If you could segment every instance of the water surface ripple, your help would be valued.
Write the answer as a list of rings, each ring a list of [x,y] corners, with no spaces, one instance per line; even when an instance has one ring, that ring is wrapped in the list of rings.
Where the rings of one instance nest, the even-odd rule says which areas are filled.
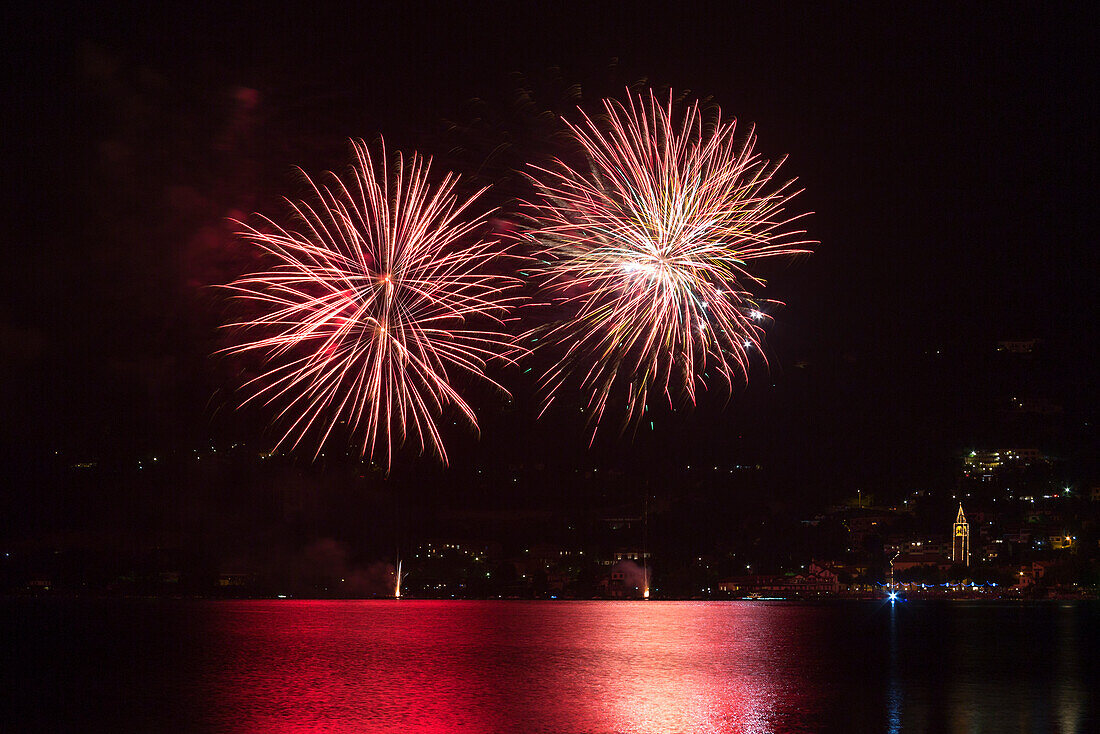
[[[1100,732],[1100,606],[1095,603],[838,603],[817,605],[757,602],[259,601],[108,600],[98,601],[8,599],[2,602],[6,654],[3,677],[7,731],[292,732],[473,733],[764,732]]]

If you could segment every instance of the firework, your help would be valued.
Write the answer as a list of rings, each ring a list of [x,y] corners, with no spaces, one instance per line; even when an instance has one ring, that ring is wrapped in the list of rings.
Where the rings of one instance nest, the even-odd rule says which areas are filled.
[[[711,120],[694,103],[677,117],[671,97],[663,106],[652,92],[624,104],[606,99],[599,123],[583,113],[580,124],[565,123],[587,158],[584,167],[573,167],[557,159],[549,168],[533,167],[531,178],[538,195],[526,206],[533,222],[527,234],[539,252],[544,286],[568,316],[535,332],[541,349],[558,349],[559,359],[541,376],[548,406],[567,384],[582,391],[593,435],[609,404],[625,406],[624,427],[637,420],[655,390],[671,402],[682,394],[694,405],[697,388],[718,380],[731,392],[735,377],[746,375],[751,355],[761,354],[766,307],[751,294],[765,284],[749,269],[755,260],[809,252],[793,223],[800,217],[785,217],[784,206],[797,194],[792,181],[777,183],[774,178],[782,161],[771,163],[753,152],[755,133],[736,139],[736,121]]]
[[[484,189],[461,201],[454,191],[457,177],[449,172],[437,186],[429,182],[430,161],[418,155],[387,157],[384,143],[375,158],[365,143],[352,141],[355,159],[346,177],[330,173],[321,185],[306,177],[313,201],[289,202],[298,228],[286,229],[263,217],[262,230],[243,224],[241,234],[269,255],[270,269],[243,277],[226,287],[260,313],[234,325],[245,338],[225,351],[232,353],[259,352],[265,359],[264,372],[248,383],[252,400],[279,406],[275,422],[284,425],[279,443],[297,447],[310,435],[317,455],[338,423],[345,423],[362,456],[380,457],[389,469],[395,448],[408,440],[448,462],[437,421],[450,405],[477,431],[476,413],[452,386],[452,376],[464,374],[502,388],[484,375],[487,360],[509,352],[512,341],[500,327],[515,299],[509,294],[518,281],[489,270],[503,253],[494,240],[476,238],[488,212],[471,217],[467,211]]]

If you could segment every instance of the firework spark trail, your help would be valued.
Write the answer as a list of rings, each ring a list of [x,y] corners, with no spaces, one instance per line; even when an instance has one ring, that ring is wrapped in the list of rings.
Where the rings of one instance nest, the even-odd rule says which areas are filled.
[[[289,424],[278,443],[297,447],[308,435],[317,434],[315,457],[340,420],[361,437],[360,455],[383,455],[387,470],[392,464],[394,449],[410,439],[448,462],[437,420],[446,406],[455,405],[474,429],[478,428],[475,412],[451,385],[451,376],[462,372],[501,388],[483,373],[488,359],[516,353],[513,339],[499,328],[518,299],[510,293],[520,282],[490,270],[505,253],[495,240],[475,239],[489,212],[469,217],[466,211],[485,189],[461,201],[453,191],[458,178],[449,172],[437,186],[429,182],[430,162],[415,153],[408,159],[398,154],[392,169],[384,145],[376,158],[363,141],[352,142],[356,160],[344,179],[332,173],[321,186],[306,176],[314,202],[289,202],[300,228],[289,231],[263,216],[263,231],[242,223],[242,235],[270,255],[274,262],[268,270],[242,277],[226,287],[238,298],[250,302],[261,314],[235,325],[245,339],[224,351],[231,353],[258,352],[266,356],[266,371],[246,384],[254,393],[244,402],[284,403],[275,420]]]
[[[805,233],[791,225],[803,215],[784,217],[783,209],[797,193],[792,181],[772,185],[781,161],[771,163],[753,152],[755,136],[752,130],[739,142],[735,137],[736,121],[707,123],[697,104],[688,107],[677,125],[671,93],[666,107],[650,91],[648,98],[631,96],[627,104],[605,99],[602,125],[583,113],[580,124],[565,123],[587,157],[587,168],[579,169],[557,160],[551,168],[531,167],[537,197],[525,207],[533,223],[526,235],[538,250],[543,285],[570,315],[559,323],[533,330],[541,349],[558,349],[562,356],[541,376],[546,408],[567,385],[577,387],[585,397],[593,436],[611,400],[625,403],[624,428],[639,418],[652,390],[660,391],[672,404],[675,393],[682,393],[692,403],[712,372],[731,390],[736,376],[746,375],[750,354],[762,353],[764,311],[749,291],[765,285],[748,267],[757,259],[809,252],[810,241],[798,239]]]

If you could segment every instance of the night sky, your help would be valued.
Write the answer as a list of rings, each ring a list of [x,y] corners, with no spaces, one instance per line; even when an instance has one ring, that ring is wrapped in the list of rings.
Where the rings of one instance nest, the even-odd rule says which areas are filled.
[[[517,371],[499,377],[515,394],[514,406],[487,399],[480,443],[455,430],[446,436],[456,465],[510,461],[563,467],[598,465],[670,474],[689,463],[759,463],[771,470],[778,490],[813,497],[861,487],[889,493],[944,480],[962,450],[1010,440],[996,408],[1017,385],[994,360],[997,340],[1042,338],[1042,351],[1022,374],[1028,393],[1065,407],[1058,426],[1033,440],[1087,468],[1095,445],[1095,247],[1096,133],[1095,12],[1033,7],[911,8],[855,13],[810,6],[659,13],[631,4],[611,4],[606,11],[558,6],[534,15],[518,2],[489,11],[323,10],[302,2],[287,9],[89,5],[78,11],[49,6],[5,19],[8,80],[3,108],[7,214],[1,230],[8,259],[0,292],[1,439],[17,465],[36,452],[95,458],[177,450],[214,440],[270,444],[260,415],[236,412],[234,365],[211,354],[224,344],[225,302],[214,288],[257,264],[225,219],[257,211],[281,217],[280,196],[302,193],[294,165],[315,172],[346,165],[349,137],[384,138],[391,147],[419,150],[466,173],[497,140],[512,140],[511,151],[479,172],[482,179],[496,177],[538,131],[513,105],[519,87],[533,89],[540,108],[569,113],[563,91],[578,83],[585,106],[640,82],[711,99],[741,123],[756,123],[759,152],[789,157],[782,170],[806,188],[794,207],[815,212],[804,222],[817,252],[769,270],[769,296],[785,303],[769,336],[770,368],[758,363],[727,406],[723,394],[706,396],[693,414],[661,415],[634,438],[605,437],[588,453],[582,419],[562,410],[535,424],[532,384]]]

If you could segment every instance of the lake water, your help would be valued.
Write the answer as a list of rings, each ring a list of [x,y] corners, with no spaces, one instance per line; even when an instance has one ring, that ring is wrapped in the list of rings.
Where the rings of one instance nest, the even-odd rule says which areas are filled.
[[[847,602],[816,605],[760,602],[245,601],[0,599],[4,643],[2,731],[239,732],[576,732],[1061,732],[1100,732],[1100,606],[1096,603]]]

